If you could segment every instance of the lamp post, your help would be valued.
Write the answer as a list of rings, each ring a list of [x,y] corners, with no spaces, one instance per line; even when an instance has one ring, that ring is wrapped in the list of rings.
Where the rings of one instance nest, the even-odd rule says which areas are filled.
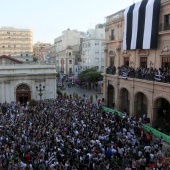
[[[36,86],[36,90],[40,93],[38,94],[40,97],[40,101],[41,101],[43,93],[41,93],[45,90],[45,86],[42,86],[40,83],[38,88],[38,86]]]

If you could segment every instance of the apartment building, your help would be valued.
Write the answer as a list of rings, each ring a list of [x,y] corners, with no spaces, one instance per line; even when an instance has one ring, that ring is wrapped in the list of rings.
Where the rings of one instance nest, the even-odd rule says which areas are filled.
[[[126,31],[129,31],[129,27],[134,25],[129,23],[129,17],[133,17],[133,11],[129,12],[127,11],[136,8],[140,4],[136,4],[111,15],[106,17],[105,30],[106,37],[105,56],[105,67],[106,71],[104,74],[104,80],[103,82],[104,90],[103,94],[108,106],[121,111],[129,112],[129,114],[138,118],[141,117],[145,114],[148,118],[147,121],[151,123],[154,127],[161,127],[165,129],[170,128],[168,121],[170,117],[170,0],[160,0],[160,8],[158,14],[158,19],[156,20],[158,27],[155,27],[155,34],[153,43],[155,43],[153,48],[143,47],[147,46],[144,42],[142,47],[132,47],[134,35],[138,36],[144,34],[141,30],[138,35],[137,34],[137,28],[132,29],[131,33],[132,35],[129,47],[126,43],[129,39]],[[146,28],[148,32],[153,29],[148,26]],[[138,21],[139,26],[138,29],[142,27],[142,23]],[[149,43],[149,35],[147,35],[146,43]],[[154,4],[154,0],[150,0],[149,2]],[[153,15],[149,15],[148,20],[150,16],[155,17],[154,12]],[[126,17],[129,13],[131,16]],[[143,3],[143,1],[138,3]],[[153,24],[152,22],[147,22]]]
[[[33,49],[32,45],[33,37],[32,31],[29,29],[20,29],[12,27],[1,27],[0,30],[0,56],[3,55],[14,57],[19,59],[22,60],[22,58],[27,58],[30,56],[32,56]]]
[[[103,24],[97,24],[95,27],[95,29],[89,29],[86,34],[85,38],[83,39],[82,48],[82,53],[81,60],[82,60],[81,64],[82,70],[84,70],[88,68],[95,67],[96,67],[97,71],[99,71],[103,72],[104,70],[104,56],[105,38],[105,29]]]
[[[75,65],[77,65],[80,60],[81,52],[81,48],[82,40],[84,37],[84,32],[79,32],[81,31],[67,29],[62,32],[62,35],[54,39],[54,46],[53,44],[50,50],[50,57],[53,58],[55,57],[56,59],[56,70],[61,73],[68,74],[77,75],[78,73],[78,65],[76,68]]]

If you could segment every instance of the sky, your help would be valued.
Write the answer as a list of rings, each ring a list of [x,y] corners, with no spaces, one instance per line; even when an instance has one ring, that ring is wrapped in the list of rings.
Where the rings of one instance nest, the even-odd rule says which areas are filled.
[[[53,43],[55,38],[62,35],[62,31],[69,29],[74,30],[82,31],[86,32],[89,28],[95,28],[95,25],[99,23],[105,23],[105,19],[106,17],[115,13],[141,0],[0,0],[1,4],[0,17],[1,15],[0,23],[0,27],[12,27],[26,29],[31,29],[33,32],[33,43],[40,41],[51,43]]]

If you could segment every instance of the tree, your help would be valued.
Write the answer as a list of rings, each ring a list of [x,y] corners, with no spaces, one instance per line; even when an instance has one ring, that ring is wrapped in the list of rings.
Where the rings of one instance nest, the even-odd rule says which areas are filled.
[[[36,62],[38,61],[38,58],[37,57],[33,57],[33,61]]]
[[[79,75],[79,79],[82,81],[89,82],[93,82],[102,81],[103,77],[100,72],[97,72],[96,68],[92,68],[88,69],[84,70],[86,71],[82,71]]]

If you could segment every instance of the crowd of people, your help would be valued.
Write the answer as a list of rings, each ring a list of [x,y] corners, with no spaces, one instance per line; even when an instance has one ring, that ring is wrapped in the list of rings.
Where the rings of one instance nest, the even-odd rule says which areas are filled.
[[[123,78],[128,78],[128,77],[132,78],[145,79],[143,80],[155,81],[159,82],[170,83],[170,69],[168,68],[159,68],[159,69],[151,67],[150,68],[140,67],[139,67],[135,69],[133,67],[125,66],[118,67],[117,69],[116,68],[115,66],[111,66],[107,68],[106,71],[107,74],[116,74],[116,69],[117,70],[119,75],[125,77]]]
[[[81,97],[69,96],[65,99],[61,97],[40,101],[34,106],[25,105],[13,102],[9,104],[5,103],[1,109],[0,120],[0,169],[17,170],[23,169],[26,170],[95,170],[114,170],[118,169],[123,170],[137,170],[139,169],[144,170],[147,166],[154,165],[159,169],[163,168],[162,157],[170,157],[170,153],[167,149],[165,155],[162,151],[162,144],[161,140],[152,141],[152,133],[145,133],[142,127],[141,120],[136,120],[136,118],[128,115],[127,113],[123,113],[123,117],[120,117],[116,112],[113,114],[102,110],[97,103],[91,103],[85,99],[85,95]]]

